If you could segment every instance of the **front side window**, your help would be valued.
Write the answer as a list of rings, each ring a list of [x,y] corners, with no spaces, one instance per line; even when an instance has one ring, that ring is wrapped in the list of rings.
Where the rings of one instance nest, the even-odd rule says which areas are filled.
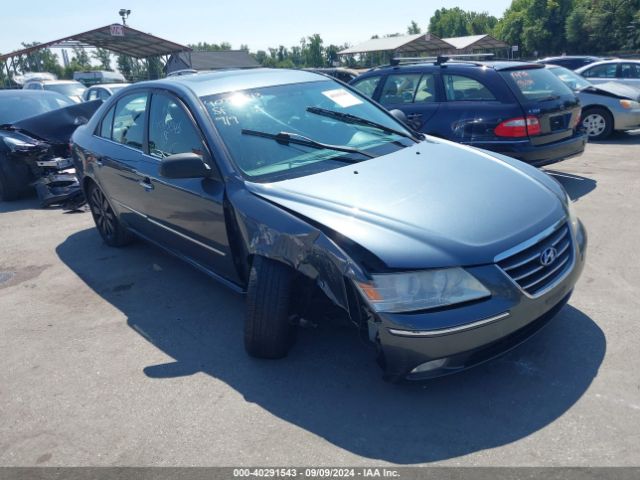
[[[331,80],[317,81],[273,86],[206,96],[201,99],[235,164],[244,175],[253,181],[272,181],[306,175],[341,167],[400,149],[412,144],[411,133],[391,116],[367,100]],[[312,147],[309,141],[317,142]],[[374,122],[380,126],[373,126],[370,122]]]
[[[399,74],[395,75],[390,75],[386,78],[380,98],[380,103],[384,105],[393,104],[412,103],[421,77],[421,74]]]
[[[351,85],[360,92],[365,95],[371,98],[373,95],[380,80],[381,76],[374,76],[376,77],[371,77],[361,80],[358,82]]]
[[[495,97],[485,85],[478,81],[469,77],[458,75],[451,75],[447,74],[443,76],[447,101],[492,101],[497,99]]]
[[[88,97],[88,101],[92,101],[98,99],[98,93],[96,89],[91,89],[89,92]]]
[[[160,159],[174,154],[185,153],[195,153],[204,157],[205,149],[201,137],[188,114],[177,101],[165,95],[153,95],[150,108],[149,127],[149,154]]]
[[[620,77],[624,79],[636,79],[640,78],[640,65],[629,63],[623,63],[620,67]]]
[[[608,64],[598,65],[593,67],[583,72],[583,76],[589,78],[616,78],[617,63],[612,63]]]
[[[112,139],[117,142],[141,150],[143,145],[145,114],[147,103],[147,92],[127,95],[120,99],[116,105],[113,124]]]

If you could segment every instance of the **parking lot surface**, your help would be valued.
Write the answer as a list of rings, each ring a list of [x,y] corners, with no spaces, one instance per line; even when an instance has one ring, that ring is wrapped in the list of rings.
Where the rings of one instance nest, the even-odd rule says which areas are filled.
[[[349,326],[323,325],[301,331],[296,346],[284,361],[253,360],[244,353],[242,339],[244,299],[155,248],[139,241],[121,250],[104,246],[88,214],[39,209],[35,199],[0,204],[0,431],[0,466],[157,465],[239,466],[244,465],[295,466],[401,464],[580,466],[640,465],[640,457],[640,258],[640,130],[600,143],[589,144],[584,155],[546,168],[567,188],[588,231],[590,241],[586,268],[569,304],[545,330],[509,354],[464,373],[419,384],[397,385],[385,383],[368,347]]]

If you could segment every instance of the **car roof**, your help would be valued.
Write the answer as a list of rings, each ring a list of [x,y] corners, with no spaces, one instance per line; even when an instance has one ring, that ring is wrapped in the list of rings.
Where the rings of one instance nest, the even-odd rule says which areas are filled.
[[[138,83],[137,86],[156,87],[160,86],[181,87],[186,87],[198,96],[206,96],[233,91],[287,84],[302,83],[318,81],[332,81],[326,77],[309,71],[282,69],[250,68],[252,69],[236,69],[169,77],[159,80]]]
[[[636,59],[627,59],[618,58],[614,59],[604,60],[589,64],[576,70],[579,73],[586,70],[599,65],[613,64],[624,63],[629,63],[640,64],[640,60]]]
[[[540,60],[541,61],[559,60],[564,59],[595,59],[602,58],[602,57],[586,55],[563,55],[561,56],[554,56],[546,57]]]
[[[62,98],[65,100],[69,100],[67,97],[57,92],[40,90],[9,89],[4,90],[0,90],[0,97],[8,97],[12,96],[17,97],[21,97],[36,96],[56,98]]]
[[[389,69],[406,69],[430,67],[431,68],[467,68],[471,69],[476,68],[490,68],[497,71],[522,69],[529,68],[544,68],[543,65],[533,62],[509,61],[461,61],[451,60],[443,63],[436,63],[430,61],[411,63],[401,63],[397,65],[386,65],[374,68],[365,73]]]
[[[76,84],[81,83],[75,80],[55,80],[39,79],[36,79],[32,80],[27,80],[24,84],[33,83],[54,84]]]
[[[123,87],[131,85],[129,84],[131,83],[120,82],[118,83],[107,83],[91,85],[91,86],[87,88],[91,89],[102,88]]]

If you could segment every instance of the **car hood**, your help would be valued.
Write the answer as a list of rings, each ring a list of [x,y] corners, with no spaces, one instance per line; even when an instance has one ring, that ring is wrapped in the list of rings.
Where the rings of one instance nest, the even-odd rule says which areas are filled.
[[[304,177],[265,184],[247,182],[247,188],[255,194],[288,210],[347,237],[375,255],[390,268],[407,269],[462,265],[467,266],[492,263],[497,255],[534,236],[566,216],[562,188],[545,174],[515,160],[439,139],[430,138],[412,147],[359,163]]]
[[[597,94],[600,94],[638,101],[640,100],[640,90],[634,87],[617,82],[608,82],[602,83],[595,84],[580,91]]]

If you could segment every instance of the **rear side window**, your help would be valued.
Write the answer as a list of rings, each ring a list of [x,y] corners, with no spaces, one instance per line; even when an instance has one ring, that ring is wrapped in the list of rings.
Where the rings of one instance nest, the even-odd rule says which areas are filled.
[[[117,142],[137,149],[142,149],[144,134],[145,113],[147,104],[147,92],[128,95],[119,100],[116,106],[115,110],[112,133],[112,139]]]
[[[598,65],[588,69],[582,73],[583,76],[589,78],[615,78],[616,74],[617,64],[613,63],[609,64]]]
[[[448,74],[443,76],[445,87],[446,97],[448,101],[491,101],[496,99],[487,86],[476,80],[469,77],[458,75],[450,75]]]
[[[390,75],[386,78],[380,98],[380,103],[384,105],[393,104],[412,103],[421,77],[421,74],[399,74],[395,75]]]
[[[574,95],[568,86],[564,84],[561,80],[548,70],[544,68],[536,68],[534,69],[526,69],[522,70],[508,71],[503,74],[507,76],[517,88],[526,101],[538,101],[556,98],[559,96]]]
[[[360,92],[368,97],[372,97],[381,77],[379,75],[374,77],[370,77],[362,80],[351,85]]]
[[[151,102],[149,124],[149,154],[155,157],[161,158],[180,153],[195,153],[204,157],[206,151],[200,135],[186,111],[177,101],[165,95],[154,95]]]

